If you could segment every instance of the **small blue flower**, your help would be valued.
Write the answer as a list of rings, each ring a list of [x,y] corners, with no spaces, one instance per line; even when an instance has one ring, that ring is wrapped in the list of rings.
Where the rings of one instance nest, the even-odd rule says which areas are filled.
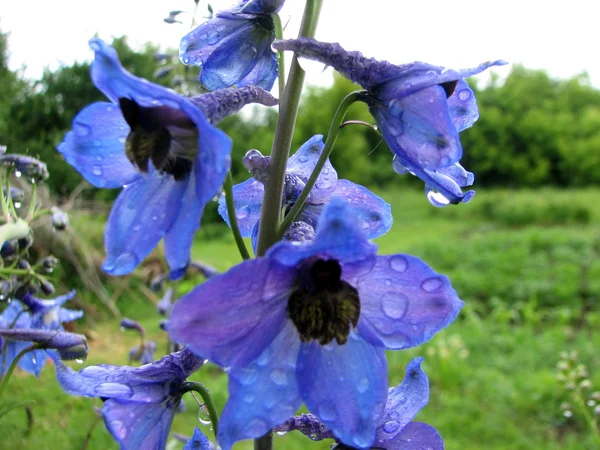
[[[316,182],[303,208],[286,233],[285,239],[299,242],[312,240],[318,223],[318,219],[325,205],[334,197],[342,197],[352,206],[369,238],[376,238],[388,232],[393,222],[390,205],[364,187],[343,179],[338,179],[337,173],[328,159]],[[264,184],[267,180],[270,158],[263,156],[258,150],[250,150],[244,158],[244,164],[252,174],[252,178],[233,187],[234,204],[239,227],[243,237],[252,237],[254,247],[256,244],[259,222],[264,194]],[[304,144],[300,148],[288,161],[285,179],[283,207],[291,207],[301,193],[317,162],[324,148],[322,135],[315,135]],[[229,219],[224,195],[219,200],[219,213],[229,225]]]
[[[126,450],[164,449],[177,406],[181,400],[184,390],[182,386],[187,377],[201,367],[205,361],[193,355],[189,350],[184,350],[168,355],[153,363],[138,367],[103,365],[86,367],[77,373],[60,361],[56,360],[56,375],[60,385],[68,394],[103,398],[104,404],[101,411],[107,428],[117,442]]]
[[[408,364],[404,381],[399,386],[389,389],[384,413],[380,420],[377,428],[375,441],[372,447],[373,450],[412,450],[416,449],[443,450],[443,440],[437,431],[429,425],[417,422],[411,422],[418,412],[429,402],[429,384],[427,376],[420,367],[423,358],[419,357],[414,359]],[[332,432],[315,416],[311,414],[304,414],[291,418],[274,429],[279,432],[299,431],[308,436],[313,440],[336,439]],[[341,450],[351,448],[341,443],[332,449]]]
[[[459,164],[462,153],[459,132],[473,125],[479,116],[474,94],[464,79],[481,72],[492,66],[506,64],[502,61],[489,61],[473,69],[452,70],[419,62],[402,65],[394,65],[388,62],[364,57],[360,52],[347,52],[337,44],[329,44],[306,38],[278,42],[272,45],[279,50],[292,50],[300,56],[317,60],[331,66],[342,74],[368,91],[366,101],[390,150],[394,153],[394,169],[399,173],[411,172],[425,182],[427,197],[433,205],[440,207],[452,203],[468,202],[474,196],[474,190],[463,193],[461,188],[474,182],[473,174],[465,171]]]
[[[61,306],[74,297],[75,290],[67,294],[50,300],[39,299],[30,294],[25,294],[21,299],[12,301],[0,316],[0,329],[21,329],[44,330],[63,330],[62,323],[70,322],[83,316],[83,311],[67,309]],[[18,365],[21,369],[38,377],[45,364],[47,357],[46,351],[40,349],[25,354],[20,360]],[[20,341],[18,342],[8,342],[4,365],[6,370],[15,356],[22,350],[32,343]]]
[[[218,441],[224,450],[228,450],[238,440],[259,437],[294,414],[303,402],[343,443],[365,449],[373,444],[387,396],[387,368],[385,349],[403,349],[421,344],[453,321],[463,304],[445,276],[436,273],[418,258],[408,255],[376,256],[377,246],[369,242],[360,223],[351,206],[341,198],[332,198],[319,219],[314,241],[307,244],[280,242],[272,247],[264,257],[245,261],[225,273],[211,278],[177,301],[167,327],[172,340],[186,344],[192,351],[228,369],[230,395],[219,424]]]
[[[207,438],[198,427],[195,427],[193,435],[190,440],[185,443],[183,450],[210,450],[211,448],[209,440]]]
[[[215,17],[202,24],[182,38],[180,46],[180,58],[183,63],[202,67],[199,79],[202,86],[209,91],[237,85],[239,87],[249,85],[258,86],[270,91],[277,76],[277,58],[270,46],[275,38],[275,27],[270,14],[275,13],[283,6],[284,0],[243,0],[232,8],[218,12]]]
[[[222,185],[230,165],[231,139],[211,124],[228,114],[235,112],[249,102],[256,101],[272,104],[274,100],[269,94],[257,88],[230,90],[188,99],[167,88],[149,83],[126,72],[121,65],[115,50],[99,39],[92,39],[89,44],[95,52],[91,73],[94,84],[112,101],[90,104],[74,118],[72,131],[66,135],[58,150],[91,184],[103,188],[124,187],[111,211],[105,231],[105,244],[107,256],[102,269],[113,275],[130,274],[164,236],[166,258],[171,270],[171,278],[179,278],[188,264],[191,244],[206,204],[215,196]]]

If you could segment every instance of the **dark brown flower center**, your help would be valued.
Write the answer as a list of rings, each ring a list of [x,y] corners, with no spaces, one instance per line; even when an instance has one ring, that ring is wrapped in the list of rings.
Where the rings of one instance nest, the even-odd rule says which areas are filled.
[[[119,98],[119,104],[124,118],[131,129],[125,143],[125,150],[127,158],[142,172],[147,174],[149,161],[161,172],[170,174],[178,181],[183,179],[192,170],[192,162],[197,150],[198,133],[195,124],[183,113],[167,106],[143,107],[133,100],[128,98]]]
[[[346,342],[352,326],[356,327],[359,319],[360,311],[360,302],[357,290],[341,279],[341,267],[338,261],[317,259],[310,261],[305,261],[299,271],[298,286],[288,300],[288,315],[295,325],[300,335],[302,341],[316,340],[322,345],[329,344],[334,338],[340,346]]]

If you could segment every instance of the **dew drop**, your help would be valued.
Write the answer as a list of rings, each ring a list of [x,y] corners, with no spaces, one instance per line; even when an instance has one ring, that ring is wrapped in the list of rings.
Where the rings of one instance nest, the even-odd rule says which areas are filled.
[[[240,373],[238,377],[238,381],[243,385],[247,386],[252,384],[256,381],[258,377],[257,372],[255,369],[245,369]]]
[[[276,433],[278,434],[276,435],[283,436],[287,433],[284,431],[277,431]]]
[[[75,362],[79,364],[82,364],[83,363],[83,359],[75,359]]]
[[[408,303],[407,299],[400,294],[397,295],[384,297],[382,304],[382,310],[385,315],[389,318],[394,320],[401,319],[405,315]]]
[[[421,288],[427,292],[432,293],[430,292],[434,292],[440,288],[443,284],[443,280],[439,277],[432,277],[425,280],[421,283]]]
[[[306,156],[300,156],[299,159],[300,162],[304,163],[308,161],[308,157]]]
[[[205,34],[204,38],[207,44],[209,45],[213,45],[219,41],[220,35],[219,31],[213,31],[215,32]]]
[[[110,423],[110,427],[114,433],[116,437],[120,439],[124,439],[127,433],[127,430],[123,423],[123,422],[115,420]]]
[[[402,256],[393,256],[390,261],[390,265],[391,269],[400,273],[405,272],[408,266],[408,262],[406,258]]]
[[[247,217],[248,217],[250,210],[248,206],[247,205],[242,207],[236,212],[236,216],[238,220],[241,220],[246,218]]]
[[[318,406],[319,416],[322,420],[327,421],[332,421],[336,419],[337,417],[337,413],[334,406],[333,407],[332,403],[326,401],[322,403]]]
[[[470,90],[466,89],[462,89],[464,90],[460,90],[458,93],[459,100],[463,101],[467,101],[471,98],[471,94]]]
[[[442,207],[448,205],[450,202],[444,195],[432,189],[429,189],[426,194],[429,201],[435,206]]]
[[[255,399],[255,397],[254,395],[250,393],[247,393],[243,395],[242,399],[244,403],[250,404],[254,403]]]
[[[252,45],[247,43],[242,45],[240,49],[240,59],[243,61],[249,61],[253,59],[258,54],[257,49]]]
[[[14,202],[14,207],[18,209],[22,206],[21,202]]]
[[[126,141],[126,137],[119,137],[118,140],[119,143],[123,143],[123,145]]]
[[[366,378],[361,378],[357,386],[357,391],[358,389],[359,393],[365,393],[368,389],[370,384],[368,379]]]
[[[567,410],[566,409],[563,413],[564,417],[569,418],[573,416],[573,413],[571,411]]]
[[[15,176],[17,177],[21,177],[22,175],[22,173],[20,171],[16,170],[15,172]]]
[[[285,372],[279,369],[275,369],[270,372],[270,377],[271,381],[277,385],[282,386],[287,384],[287,376]]]
[[[386,421],[383,425],[383,430],[387,433],[392,433],[396,431],[400,428],[400,424],[398,421],[394,420],[388,420],[390,421]]]
[[[94,166],[92,170],[92,173],[97,176],[101,176],[102,175],[102,171],[101,167],[97,166]]]
[[[35,364],[37,363],[37,361],[35,357],[32,357],[32,363]]]

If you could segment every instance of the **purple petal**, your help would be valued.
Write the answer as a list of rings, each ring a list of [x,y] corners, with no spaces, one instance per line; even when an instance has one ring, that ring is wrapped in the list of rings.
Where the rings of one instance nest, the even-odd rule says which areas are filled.
[[[388,450],[413,450],[417,449],[440,450],[444,450],[444,444],[442,438],[435,428],[427,424],[419,422],[412,422],[403,429],[402,433],[398,434],[395,438],[387,442],[385,448]]]
[[[244,182],[233,186],[233,193],[236,216],[242,237],[250,237],[255,226],[260,218],[264,193],[264,185],[253,178],[250,178]],[[230,223],[227,211],[225,195],[222,195],[219,199],[219,214],[230,227]]]
[[[385,97],[384,104],[374,103],[370,104],[370,111],[375,118],[390,149],[400,160],[403,165],[411,170],[415,166],[431,170],[449,166],[460,160],[462,153],[462,149],[457,131],[450,117],[448,110],[446,94],[442,86],[431,86],[404,97]]]
[[[187,181],[176,182],[173,177],[168,175],[162,175],[152,168],[149,173],[130,185],[125,186],[115,203],[109,216],[105,231],[105,246],[107,253],[107,257],[103,265],[103,270],[112,275],[124,275],[129,273],[150,253],[173,223],[180,209],[182,195],[187,185]]]
[[[268,106],[272,106],[277,105],[278,101],[270,93],[255,85],[252,85],[239,88],[228,88],[206,93],[192,98],[193,102],[201,108],[203,113],[212,124],[216,124],[224,118],[239,111],[248,104],[253,103],[257,103]]]
[[[84,312],[80,310],[73,310],[65,308],[59,308],[58,313],[58,320],[60,323],[64,323],[71,322],[84,316]],[[50,328],[56,328],[55,326]]]
[[[270,46],[266,46],[261,57],[258,60],[254,67],[243,79],[239,81],[238,86],[242,86],[246,87],[251,86],[257,86],[267,91],[271,90],[278,75],[278,62],[276,54],[272,51]]]
[[[242,11],[246,13],[250,12],[260,14],[271,14],[279,11],[282,7],[286,0],[251,0],[246,3],[242,9]]]
[[[399,254],[388,256],[376,256],[376,263],[370,272],[361,276],[356,283],[361,303],[361,312],[358,327],[360,333],[370,344],[392,349],[401,349],[415,346],[427,341],[437,332],[449,325],[456,317],[463,304],[452,287],[448,278],[435,272],[420,259],[410,255]],[[352,274],[346,273],[345,277],[352,278]]]
[[[199,228],[204,208],[205,205],[200,202],[196,194],[196,174],[192,172],[182,195],[179,200],[180,204],[176,218],[164,236],[165,256],[168,264],[171,270],[171,280],[179,279],[184,274],[190,259],[190,253],[195,233]]]
[[[460,79],[457,84],[452,95],[447,99],[450,116],[458,132],[460,132],[472,126],[479,119],[479,114],[476,99],[474,93],[465,80]]]
[[[429,397],[429,381],[427,376],[420,367],[424,358],[420,357],[414,359],[407,365],[405,378],[399,386],[389,389],[387,401],[384,415],[377,430],[375,445],[389,448],[388,441],[392,440],[398,435],[403,433],[404,429],[412,420],[421,409],[428,403]]]
[[[218,441],[224,450],[230,449],[233,444],[240,440],[260,437],[276,425],[280,424],[293,415],[302,403],[296,380],[296,362],[300,346],[299,336],[292,322],[288,321],[286,325],[272,342],[253,362],[246,366],[233,368],[229,373],[229,398],[219,422]]]
[[[202,432],[198,427],[195,427],[193,435],[191,439],[185,443],[183,450],[211,450],[211,446],[208,439]],[[181,405],[186,405],[182,401]]]
[[[265,56],[265,49],[269,48],[274,38],[274,31],[269,31],[253,21],[246,21],[244,26],[238,28],[236,32],[225,37],[206,59],[202,65],[199,81],[204,88],[211,91],[236,85],[243,86],[242,81]],[[272,52],[268,52],[266,56],[270,61]]]
[[[174,404],[157,405],[150,403],[141,403],[123,402],[119,400],[108,399],[103,404],[102,411],[107,429],[124,450],[164,449],[175,413]]]
[[[384,349],[373,347],[352,330],[346,344],[340,346],[335,342],[322,346],[315,342],[302,344],[298,361],[297,376],[301,395],[309,410],[319,418],[345,444],[360,448],[367,448],[374,442],[375,430],[382,415],[387,393],[387,366]]]
[[[66,134],[64,140],[57,148],[69,164],[76,168],[85,179],[96,187],[105,188],[115,188],[120,187],[135,180],[139,174],[126,156],[124,150],[124,144],[129,131],[129,127],[123,117],[119,108],[113,104],[104,102],[98,102],[90,105],[83,109],[73,120],[72,130]]]
[[[312,173],[323,150],[324,146],[322,135],[315,135],[302,145],[295,154],[290,157],[287,164],[287,173],[297,173],[302,180],[306,182]],[[337,173],[328,159],[322,170],[307,200],[312,203],[322,203],[330,197],[336,186],[337,178]]]
[[[256,359],[278,334],[284,325],[288,298],[295,280],[295,270],[280,265],[266,258],[260,258],[242,262],[225,273],[211,278],[177,301],[174,306],[167,327],[172,340],[185,344],[197,354],[225,367],[235,367],[244,366]]]
[[[393,221],[390,205],[382,199],[363,186],[353,183],[347,180],[342,179],[337,182],[335,190],[332,194],[332,197],[342,197],[349,203],[353,210],[358,216],[359,220],[369,239],[377,238],[388,232],[391,228]]]
[[[276,260],[282,264],[294,267],[299,261],[314,255],[326,256],[342,262],[351,262],[373,258],[378,246],[369,242],[356,214],[348,203],[337,196],[326,206],[320,218],[317,228],[315,241],[310,244],[302,245],[286,242],[281,242],[273,246],[267,253],[267,257]]]

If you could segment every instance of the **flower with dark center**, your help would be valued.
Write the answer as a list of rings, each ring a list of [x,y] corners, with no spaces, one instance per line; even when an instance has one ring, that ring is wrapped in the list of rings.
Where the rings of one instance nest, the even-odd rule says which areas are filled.
[[[201,66],[199,81],[206,90],[213,90],[233,86],[255,85],[270,91],[277,76],[277,58],[270,46],[275,38],[275,26],[270,14],[275,13],[283,6],[284,0],[243,0],[230,9],[218,12],[215,17],[200,25],[181,39],[179,59],[185,64]]]
[[[471,69],[453,70],[418,62],[400,65],[364,57],[360,52],[348,52],[338,44],[323,43],[309,38],[274,42],[273,47],[279,50],[292,50],[299,56],[319,61],[332,67],[343,75],[367,90],[369,94],[365,99],[387,145],[394,154],[394,170],[399,173],[411,172],[425,182],[427,196],[432,205],[440,207],[452,203],[468,202],[474,196],[474,191],[462,192],[462,187],[471,185],[474,180],[473,174],[468,172],[459,164],[462,154],[459,132],[473,125],[479,116],[474,94],[464,79],[481,72],[492,66],[507,64],[503,61],[490,61]]]
[[[294,414],[303,402],[344,444],[365,449],[373,444],[387,397],[387,366],[384,349],[403,349],[421,344],[454,320],[463,305],[447,278],[436,273],[418,258],[403,254],[376,256],[376,244],[370,243],[358,218],[349,204],[336,196],[324,209],[317,226],[315,239],[311,243],[280,242],[273,246],[264,257],[245,261],[225,273],[212,277],[176,302],[167,326],[171,338],[228,370],[230,396],[219,424],[218,441],[224,450],[228,450],[238,440],[259,437]]]
[[[390,205],[363,186],[338,178],[336,171],[328,159],[308,197],[307,201],[295,220],[285,233],[285,240],[301,242],[312,240],[323,208],[333,197],[342,197],[352,206],[369,238],[376,238],[388,232],[393,222]],[[253,247],[257,242],[259,221],[264,195],[264,184],[267,180],[270,161],[270,156],[264,156],[257,150],[249,150],[243,160],[244,164],[253,177],[233,187],[234,203],[238,223],[242,237],[252,237]],[[282,207],[287,209],[291,208],[302,191],[316,164],[324,148],[323,135],[315,135],[300,147],[287,163]],[[219,200],[219,213],[229,225],[229,219],[224,195]]]
[[[72,130],[58,147],[59,152],[93,185],[104,188],[124,187],[110,214],[105,232],[105,247],[108,254],[102,269],[113,275],[129,274],[147,256],[164,236],[165,252],[173,279],[181,276],[189,261],[191,243],[206,204],[219,192],[230,166],[231,139],[211,124],[253,102],[271,105],[277,102],[267,92],[255,87],[215,92],[192,99],[182,96],[171,90],[131,75],[122,67],[115,50],[99,39],[92,39],[90,45],[96,54],[90,71],[95,85],[112,101],[90,104],[75,117]]]
[[[184,385],[186,378],[202,366],[205,362],[186,349],[179,352],[170,354],[153,363],[137,367],[105,365],[89,366],[76,373],[61,361],[55,358],[57,381],[68,394],[90,397],[100,397],[104,402],[101,412],[108,430],[121,447],[128,450],[164,449],[177,406],[186,391]]]

